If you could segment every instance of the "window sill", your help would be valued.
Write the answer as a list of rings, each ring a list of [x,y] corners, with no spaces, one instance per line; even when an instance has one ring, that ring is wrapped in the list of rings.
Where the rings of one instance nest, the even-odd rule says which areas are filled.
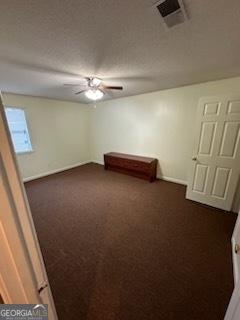
[[[16,152],[17,157],[19,155],[23,155],[30,154],[35,152],[35,150],[28,150],[30,151]]]

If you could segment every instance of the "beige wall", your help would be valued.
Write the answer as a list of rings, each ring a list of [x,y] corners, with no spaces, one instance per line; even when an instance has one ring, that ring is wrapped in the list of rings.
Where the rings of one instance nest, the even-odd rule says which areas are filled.
[[[231,93],[240,93],[240,77],[230,79],[183,87],[130,97],[98,103],[97,108],[91,108],[91,158],[100,162],[103,160],[103,153],[113,151],[158,157],[160,166],[159,174],[164,176],[183,181],[187,180],[188,169],[193,150],[194,140],[194,130],[196,113],[199,97]]]
[[[240,78],[229,79],[167,90],[104,102],[98,103],[97,108],[91,108],[91,158],[98,162],[103,162],[103,153],[113,151],[151,156],[158,158],[160,166],[157,174],[171,179],[170,180],[186,183],[194,144],[194,132],[196,112],[199,98],[205,96],[209,96],[232,93],[240,93]],[[240,187],[234,207],[236,211],[239,204],[235,204],[239,201]]]
[[[89,146],[89,107],[81,104],[41,98],[11,94],[3,94],[3,102],[5,106],[10,106],[21,107],[25,109],[26,116],[29,128],[31,140],[34,152],[23,154],[17,156],[23,178],[27,178],[39,175],[90,160]]]
[[[18,155],[20,167],[24,178],[42,174],[90,160],[102,163],[104,152],[115,151],[157,157],[160,165],[158,175],[177,182],[186,183],[194,142],[194,130],[197,105],[200,97],[232,93],[240,93],[240,78],[233,78],[224,80],[160,91],[152,93],[98,103],[96,109],[92,106],[75,103],[9,94],[2,95],[5,106],[18,106],[25,107],[34,153]],[[235,211],[239,206],[240,186],[235,203]]]

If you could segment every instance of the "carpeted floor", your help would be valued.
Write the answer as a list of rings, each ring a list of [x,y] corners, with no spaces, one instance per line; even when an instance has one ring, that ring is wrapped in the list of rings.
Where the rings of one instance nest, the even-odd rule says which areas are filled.
[[[222,320],[233,289],[233,283],[230,240],[237,215],[227,213],[189,201],[185,199],[185,187],[177,184],[161,181],[151,183],[132,177],[104,170],[101,165],[90,164],[27,183],[26,188],[56,305],[60,320],[218,320]]]

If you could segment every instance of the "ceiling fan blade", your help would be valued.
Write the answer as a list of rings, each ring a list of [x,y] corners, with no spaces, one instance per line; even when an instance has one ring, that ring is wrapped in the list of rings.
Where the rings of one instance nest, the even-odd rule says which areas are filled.
[[[75,95],[78,95],[84,92],[86,90],[82,90],[80,91],[75,93]]]
[[[102,86],[103,89],[108,90],[123,90],[123,87],[121,86]]]
[[[69,87],[76,86],[81,86],[81,84],[77,84],[65,83],[64,86],[71,86]]]

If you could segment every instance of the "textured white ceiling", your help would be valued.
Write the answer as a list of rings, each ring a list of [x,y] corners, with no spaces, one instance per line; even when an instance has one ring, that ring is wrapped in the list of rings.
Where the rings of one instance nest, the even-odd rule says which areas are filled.
[[[185,0],[184,3],[190,19],[186,23],[168,30],[165,29],[157,12],[152,9],[153,0],[0,0],[0,87],[2,91],[84,102],[88,102],[83,95],[73,95],[79,88],[69,88],[62,85],[68,82],[77,82],[83,76],[97,76],[104,79],[107,84],[124,86],[123,92],[112,92],[105,96],[105,99],[115,98],[195,83],[240,75],[240,0]]]

